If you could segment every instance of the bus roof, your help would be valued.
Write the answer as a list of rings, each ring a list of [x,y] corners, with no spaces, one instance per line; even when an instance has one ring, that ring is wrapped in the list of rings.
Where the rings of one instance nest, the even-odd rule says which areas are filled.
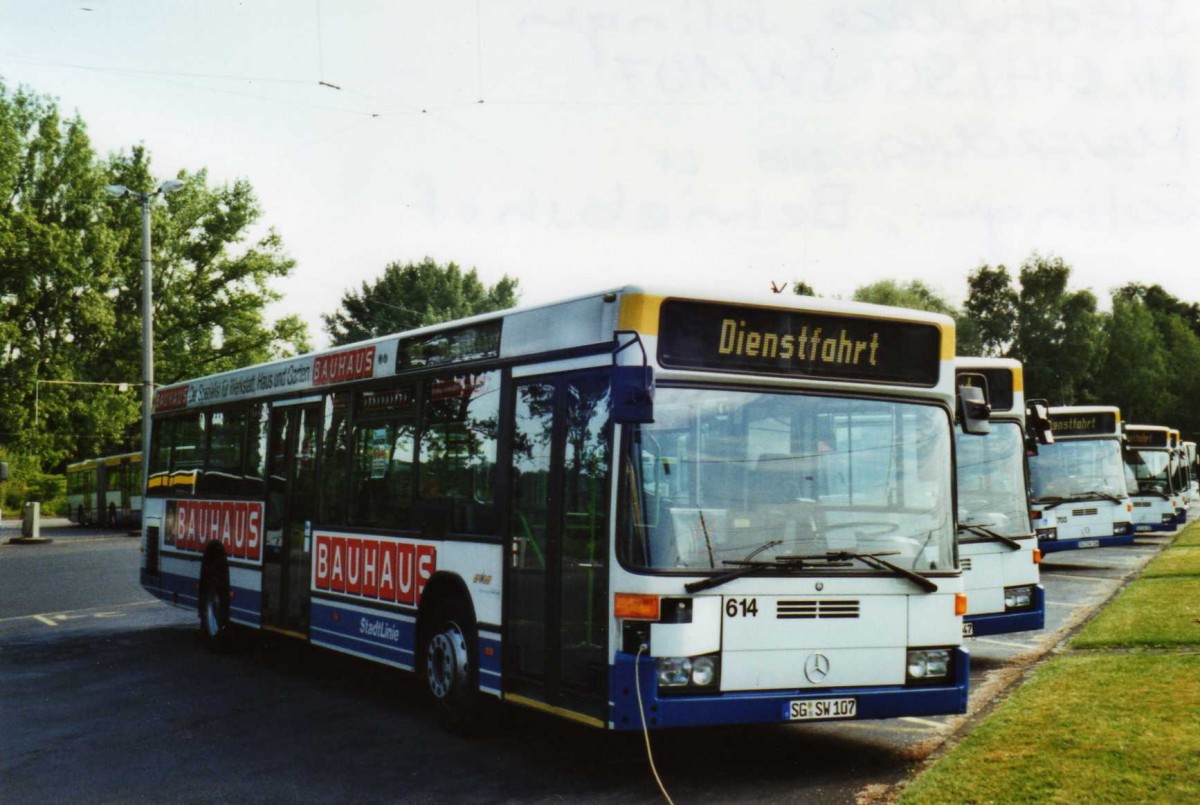
[[[976,357],[956,356],[955,361],[956,374],[967,373],[981,374],[987,379],[989,397],[988,401],[994,414],[1003,414],[1018,411],[1023,419],[1025,411],[1023,377],[1023,365],[1019,360],[1008,358]]]
[[[542,354],[568,354],[571,350],[600,349],[613,344],[617,331],[635,331],[650,354],[658,340],[660,318],[680,303],[695,303],[695,311],[707,304],[719,315],[719,306],[729,306],[730,314],[778,311],[782,317],[792,312],[828,318],[839,323],[870,322],[877,328],[921,329],[936,334],[920,343],[934,345],[933,364],[953,357],[954,323],[950,317],[934,313],[845,301],[787,295],[718,297],[628,286],[544,304],[498,311],[251,366],[164,386],[156,391],[154,409],[158,412],[328,387],[354,381],[385,377],[417,369],[470,364],[485,360],[509,360]],[[897,347],[898,363],[918,358]],[[868,353],[874,367],[875,351],[859,350],[865,364]],[[751,332],[748,337],[752,343],[765,334]],[[819,332],[819,321],[814,324],[813,337]]]

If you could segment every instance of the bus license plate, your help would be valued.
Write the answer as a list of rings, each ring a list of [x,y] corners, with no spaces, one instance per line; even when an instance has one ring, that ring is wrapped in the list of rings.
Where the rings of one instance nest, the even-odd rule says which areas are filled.
[[[794,700],[790,702],[787,715],[788,720],[805,720],[851,718],[856,717],[857,705],[856,698],[831,698],[829,699],[803,700]]]
[[[1099,539],[1084,539],[1079,541],[1078,546],[1080,548],[1092,548],[1099,547]]]
[[[1151,531],[1152,527],[1150,524],[1138,524],[1135,529],[1138,532],[1147,532]]]
[[[963,637],[972,637],[973,635],[974,624],[969,622],[963,622],[963,629],[962,633]]]

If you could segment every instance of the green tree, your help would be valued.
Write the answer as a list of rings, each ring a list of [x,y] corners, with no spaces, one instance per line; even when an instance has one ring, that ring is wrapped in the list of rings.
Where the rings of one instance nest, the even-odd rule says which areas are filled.
[[[103,162],[97,159],[81,119],[61,120],[55,102],[24,89],[11,92],[0,81],[0,440],[16,454],[34,456],[42,468],[60,467],[72,458],[140,447],[141,307],[141,217],[138,203],[106,195],[105,184],[122,184],[137,192],[157,187],[145,147]],[[179,174],[186,187],[153,205],[156,380],[161,384],[307,348],[305,326],[294,316],[268,325],[262,307],[280,297],[267,284],[293,268],[274,231],[252,243],[246,241],[262,214],[247,182],[209,188],[205,172]],[[82,383],[131,382],[131,392]]]
[[[960,354],[976,354],[981,356],[998,357],[1006,355],[1015,339],[1016,330],[1018,295],[1012,284],[1012,280],[1005,266],[1001,265],[994,268],[984,264],[968,275],[968,294],[964,306],[964,317],[977,337],[977,351],[969,353],[960,350]]]
[[[1103,324],[1104,357],[1097,373],[1096,403],[1120,406],[1124,421],[1142,424],[1159,424],[1173,405],[1169,392],[1171,388],[1168,352],[1164,348],[1152,314],[1140,298],[1114,295],[1112,311]]]
[[[791,283],[792,291],[796,295],[815,297],[820,296],[816,292],[813,286],[802,280],[798,279],[794,279]]]
[[[971,322],[943,295],[920,280],[913,280],[903,283],[888,279],[858,287],[851,298],[855,301],[940,313],[954,318],[956,322],[956,350],[959,355],[976,355],[978,340]]]
[[[1017,306],[1017,326],[1010,355],[1023,361],[1028,396],[1048,398],[1053,404],[1073,404],[1090,398],[1089,378],[1101,357],[1101,318],[1097,312],[1097,301],[1091,290],[1070,291],[1066,288],[1072,269],[1059,257],[1044,257],[1034,254],[1023,263],[1019,275],[1020,289]]]
[[[371,283],[363,282],[359,292],[348,291],[343,295],[340,308],[332,314],[323,315],[326,330],[335,346],[450,320],[512,307],[517,303],[518,281],[505,276],[491,288],[481,282],[475,268],[464,273],[453,261],[443,266],[426,257],[422,262],[403,264],[396,262],[388,264],[380,278]]]

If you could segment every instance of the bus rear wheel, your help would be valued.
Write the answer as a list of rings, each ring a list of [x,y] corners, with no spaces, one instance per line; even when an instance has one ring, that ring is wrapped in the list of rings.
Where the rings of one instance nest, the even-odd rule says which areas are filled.
[[[204,643],[209,650],[216,652],[225,652],[231,647],[232,633],[229,617],[230,591],[228,567],[222,562],[206,563],[201,582],[199,613],[201,633]]]
[[[442,717],[454,727],[465,727],[479,704],[478,679],[477,641],[473,619],[467,606],[457,599],[449,599],[438,603],[430,618],[429,628],[425,630],[420,669],[428,693],[438,705]]]

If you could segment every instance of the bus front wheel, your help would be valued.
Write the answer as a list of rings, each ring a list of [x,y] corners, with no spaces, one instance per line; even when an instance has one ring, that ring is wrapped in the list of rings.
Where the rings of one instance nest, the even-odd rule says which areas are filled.
[[[464,726],[476,709],[478,702],[478,678],[477,641],[473,619],[467,606],[455,597],[438,602],[426,629],[422,654],[421,671],[428,693],[440,707],[442,715],[454,726]]]

